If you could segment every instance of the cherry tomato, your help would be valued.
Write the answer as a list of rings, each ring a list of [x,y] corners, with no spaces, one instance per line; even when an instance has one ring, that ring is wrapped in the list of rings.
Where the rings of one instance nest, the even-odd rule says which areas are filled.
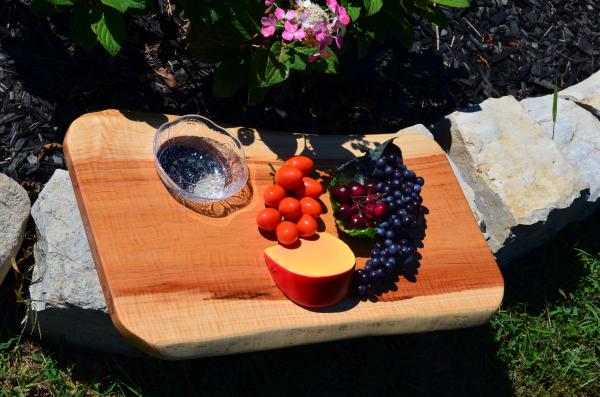
[[[309,237],[315,234],[317,230],[317,222],[313,216],[307,214],[303,214],[296,224],[298,230],[299,236],[304,237]]]
[[[320,203],[316,200],[310,197],[303,197],[299,203],[301,207],[301,211],[303,214],[307,214],[316,218],[320,216],[322,212],[322,208]]]
[[[302,173],[299,169],[289,166],[283,166],[277,170],[275,176],[276,183],[282,186],[284,189],[289,190],[293,189],[302,183]]]
[[[312,178],[308,177],[302,177],[302,184],[298,185],[294,190],[294,193],[299,197],[311,197],[316,199],[322,194],[323,190],[322,186],[319,182]]]
[[[300,217],[302,213],[301,209],[301,205],[299,201],[292,197],[286,197],[280,201],[279,206],[279,212],[285,219],[290,220],[296,219]]]
[[[298,240],[298,230],[297,226],[293,223],[289,221],[283,221],[277,226],[276,231],[276,235],[278,240],[281,244],[288,245],[292,244]]]
[[[294,156],[290,158],[285,162],[286,165],[291,166],[300,170],[304,176],[309,174],[312,170],[314,165],[313,160],[305,156]]]
[[[284,189],[279,185],[275,184],[267,187],[265,190],[263,195],[264,199],[265,205],[269,207],[277,207],[282,199],[286,197],[286,193]]]
[[[259,227],[260,228],[267,231],[274,231],[280,223],[281,219],[281,215],[276,209],[272,208],[266,208],[259,211],[256,216],[256,222]]]

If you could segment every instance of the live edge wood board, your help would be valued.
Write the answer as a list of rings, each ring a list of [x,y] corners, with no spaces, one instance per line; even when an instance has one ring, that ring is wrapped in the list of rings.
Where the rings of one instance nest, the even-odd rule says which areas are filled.
[[[144,352],[160,358],[181,359],[267,349],[362,336],[421,332],[475,326],[487,321],[500,304],[503,294],[503,279],[479,229],[445,154],[433,140],[415,132],[396,134],[323,136],[265,132],[242,128],[228,128],[244,143],[250,170],[250,183],[238,198],[208,207],[190,208],[175,200],[160,181],[153,161],[152,142],[157,126],[175,116],[157,115],[108,110],[82,116],[73,122],[65,140],[65,150],[71,177],[98,273],[113,323],[125,338]],[[323,310],[307,310],[287,300],[272,280],[263,258],[263,249],[277,243],[260,234],[255,225],[255,212],[263,207],[262,192],[272,182],[268,162],[276,166],[292,154],[306,154],[315,159],[318,174],[326,183],[334,166],[393,136],[401,148],[406,164],[427,180],[422,193],[427,210],[425,235],[418,272],[411,280],[401,277],[396,291],[382,295],[376,303],[348,298],[336,307]],[[337,235],[328,195],[321,197],[328,210],[322,217],[327,232]],[[362,243],[351,243],[361,266],[369,249]]]

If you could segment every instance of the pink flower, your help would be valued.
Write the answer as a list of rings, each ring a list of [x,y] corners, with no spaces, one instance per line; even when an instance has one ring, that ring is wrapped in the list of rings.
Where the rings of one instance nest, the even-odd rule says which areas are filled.
[[[276,19],[274,15],[273,16],[272,14],[267,17],[262,17],[261,19],[262,29],[261,27],[261,32],[264,37],[268,37],[274,34],[275,30]]]
[[[326,58],[324,59],[331,57],[331,52],[327,51],[328,47],[332,44],[333,40],[332,36],[327,36],[324,40],[319,43],[319,47],[318,51],[313,54],[308,58],[308,62],[312,62],[316,61],[319,57]]]
[[[338,48],[342,48],[343,44],[343,36],[339,30],[338,30],[337,34],[335,38],[335,41]]]
[[[340,26],[338,27],[343,27],[347,26],[350,22],[350,18],[348,14],[346,9],[342,6],[340,5],[339,4],[335,10],[335,13],[337,18],[337,22],[336,25]]]
[[[265,6],[267,6],[267,10],[266,8],[265,13],[269,13],[273,6],[275,2],[275,0],[265,0]]]
[[[337,2],[337,0],[327,0],[326,2],[328,7],[330,10],[335,12],[336,10],[339,5]]]
[[[279,20],[283,19],[290,20],[295,18],[296,16],[296,11],[294,10],[290,10],[286,11],[280,8],[277,8],[274,13],[276,18]]]
[[[315,35],[315,39],[319,42],[323,41],[329,34],[329,30],[326,24],[322,23],[314,27],[313,31]]]
[[[285,30],[282,34],[282,38],[287,41],[296,40],[302,40],[306,35],[305,31],[302,29],[298,29],[298,25],[288,22],[286,22],[284,26]]]

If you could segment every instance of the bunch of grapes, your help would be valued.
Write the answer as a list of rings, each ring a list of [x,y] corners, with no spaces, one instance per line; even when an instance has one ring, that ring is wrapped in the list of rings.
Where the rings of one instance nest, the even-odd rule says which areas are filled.
[[[410,232],[417,224],[422,201],[420,194],[424,181],[423,177],[418,177],[402,163],[402,159],[393,153],[377,159],[374,175],[376,182],[371,184],[372,190],[371,196],[375,198],[375,208],[383,208],[381,217],[376,225],[376,241],[371,252],[371,257],[365,264],[364,269],[357,270],[355,276],[355,284],[358,293],[362,295],[379,292],[384,284],[394,279],[403,265],[413,265],[417,262],[416,253],[416,245],[414,239],[410,236]],[[350,224],[355,223],[354,218],[350,218]]]
[[[384,218],[388,211],[388,206],[382,201],[383,195],[376,192],[376,182],[369,182],[364,185],[357,182],[352,182],[347,185],[339,185],[332,189],[331,193],[334,199],[340,204],[333,215],[338,219],[342,220],[345,228],[350,229],[362,229],[374,227],[377,222]]]

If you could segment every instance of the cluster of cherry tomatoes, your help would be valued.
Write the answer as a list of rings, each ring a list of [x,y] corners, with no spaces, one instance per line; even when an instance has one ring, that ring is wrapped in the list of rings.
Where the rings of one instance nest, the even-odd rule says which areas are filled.
[[[280,167],[275,173],[275,183],[265,189],[263,197],[266,208],[262,209],[257,213],[256,220],[259,228],[268,232],[275,232],[277,239],[281,244],[290,245],[296,242],[299,237],[311,237],[317,232],[317,219],[322,213],[321,203],[317,200],[323,191],[322,185],[314,179],[308,176],[313,168],[313,161],[305,156],[293,156],[286,161],[284,166]]]

